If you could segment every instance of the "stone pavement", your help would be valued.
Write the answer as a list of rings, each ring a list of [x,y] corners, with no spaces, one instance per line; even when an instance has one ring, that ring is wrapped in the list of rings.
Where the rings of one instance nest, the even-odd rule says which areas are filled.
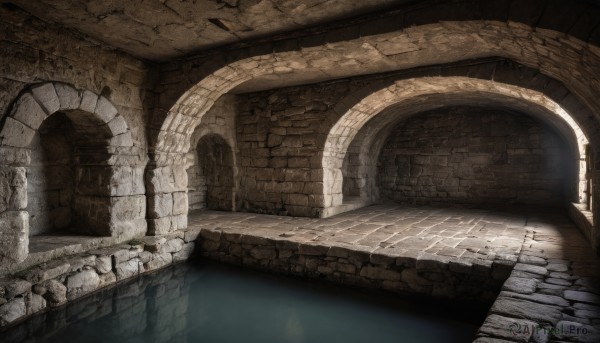
[[[210,211],[202,211],[190,214],[188,228],[224,228],[228,230],[243,229],[244,233],[279,239],[284,238],[290,241],[301,243],[310,242],[349,247],[354,247],[359,250],[400,252],[417,251],[445,257],[462,258],[467,260],[494,261],[499,255],[504,259],[515,259],[520,251],[527,232],[526,228],[528,217],[524,211],[515,209],[499,210],[474,209],[443,207],[411,207],[395,204],[384,204],[371,206],[323,219],[273,216],[250,213],[237,213]]]
[[[438,207],[411,207],[395,204],[384,204],[364,208],[325,219],[283,217],[244,213],[206,211],[190,214],[188,232],[199,232],[202,255],[209,258],[303,275],[323,277],[338,282],[398,291],[428,292],[436,296],[476,296],[485,301],[485,295],[464,290],[474,286],[464,280],[486,283],[485,278],[498,279],[502,288],[477,335],[476,342],[600,342],[597,327],[600,323],[600,287],[598,283],[600,260],[592,251],[582,234],[566,216],[566,212],[531,208],[481,209]],[[340,248],[366,254],[366,258],[352,258],[351,254],[338,254]],[[281,248],[284,242],[297,244],[293,253]],[[453,289],[440,291],[440,287],[450,285]],[[384,264],[390,257],[396,257],[395,262]],[[458,279],[452,274],[466,273]],[[301,256],[294,260],[289,257],[295,254]],[[488,267],[489,273],[480,273]],[[321,260],[310,259],[311,255]]]

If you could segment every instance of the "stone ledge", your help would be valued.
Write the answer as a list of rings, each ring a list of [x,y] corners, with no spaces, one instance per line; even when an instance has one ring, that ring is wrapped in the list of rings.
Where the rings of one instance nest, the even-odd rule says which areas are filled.
[[[67,237],[53,249],[48,249],[32,253],[26,262],[28,267],[19,264],[20,270],[12,275],[0,278],[0,327],[12,325],[49,308],[59,306],[131,277],[162,268],[174,263],[186,260],[193,254],[195,245],[193,241],[184,241],[185,232],[177,231],[161,237],[147,237],[137,240],[131,240],[127,243],[115,244],[114,239],[81,237]]]
[[[203,228],[198,231],[199,254],[203,257],[222,262],[286,274],[311,278],[317,278],[344,285],[387,290],[398,293],[422,293],[438,297],[468,299],[491,303],[500,289],[505,279],[501,275],[507,275],[504,269],[514,267],[516,259],[489,261],[441,256],[410,249],[375,248],[353,244],[313,242],[294,237],[283,237],[276,231],[258,233],[235,227],[218,227],[216,228]]]

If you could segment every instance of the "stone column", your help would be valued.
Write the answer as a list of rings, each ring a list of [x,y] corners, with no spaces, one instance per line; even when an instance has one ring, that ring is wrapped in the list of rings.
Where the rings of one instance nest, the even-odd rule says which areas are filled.
[[[77,165],[76,170],[75,200],[73,205],[75,226],[82,229],[88,233],[96,235],[117,237],[126,239],[145,235],[147,230],[145,189],[143,176],[144,168],[136,164],[128,165],[121,162],[111,165],[110,161],[105,165],[89,162],[84,162]],[[124,159],[122,153],[119,158]]]
[[[26,210],[27,204],[27,189],[26,168],[19,165],[26,165],[29,159],[29,155],[25,149],[16,149],[5,147],[0,147],[0,264],[18,263],[24,260],[28,256],[29,234],[29,216]]]
[[[159,163],[153,162],[147,166],[145,175],[147,202],[148,235],[162,235],[177,230],[187,228],[188,201],[187,192],[188,180],[185,165],[185,154],[174,158],[162,157]]]

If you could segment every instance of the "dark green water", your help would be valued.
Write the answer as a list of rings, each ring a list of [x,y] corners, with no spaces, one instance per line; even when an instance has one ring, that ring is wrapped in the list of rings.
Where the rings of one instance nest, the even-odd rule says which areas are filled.
[[[389,294],[369,294],[297,279],[285,278],[212,264],[185,264],[172,267],[92,295],[75,303],[34,317],[20,325],[0,333],[0,342],[193,342],[276,342],[280,343],[313,342],[471,342],[485,315],[485,308],[414,298],[405,299]]]

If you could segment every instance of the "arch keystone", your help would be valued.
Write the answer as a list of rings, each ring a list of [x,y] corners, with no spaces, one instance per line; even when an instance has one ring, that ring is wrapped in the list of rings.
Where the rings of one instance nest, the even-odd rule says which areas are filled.
[[[65,84],[56,83],[54,86],[58,95],[60,104],[60,110],[73,110],[78,109],[81,103],[82,99],[81,94],[77,90],[70,86]]]
[[[53,84],[51,83],[46,83],[33,87],[32,90],[33,95],[45,110],[48,115],[52,114],[60,109],[60,102],[57,94]]]

